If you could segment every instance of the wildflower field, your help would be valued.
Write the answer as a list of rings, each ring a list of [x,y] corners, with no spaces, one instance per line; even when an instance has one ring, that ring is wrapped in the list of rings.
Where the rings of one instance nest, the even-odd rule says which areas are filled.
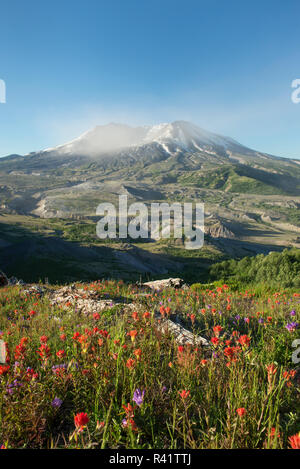
[[[77,285],[85,291],[93,291],[101,298],[123,298],[123,304],[108,306],[102,311],[91,313],[77,310],[76,304],[51,305],[47,294],[27,293],[21,285],[0,288],[0,335],[6,346],[6,363],[0,364],[0,448],[79,448],[154,449],[283,448],[300,449],[299,392],[299,366],[292,357],[296,350],[292,344],[299,336],[300,295],[296,293],[279,293],[256,296],[249,291],[233,292],[225,285],[212,290],[203,288],[169,289],[155,293],[141,293],[138,287],[121,282],[105,281]],[[179,318],[185,328],[207,339],[210,344],[208,348],[190,345],[179,345],[170,333],[161,334],[154,313],[164,318]],[[135,308],[125,308],[130,302]]]

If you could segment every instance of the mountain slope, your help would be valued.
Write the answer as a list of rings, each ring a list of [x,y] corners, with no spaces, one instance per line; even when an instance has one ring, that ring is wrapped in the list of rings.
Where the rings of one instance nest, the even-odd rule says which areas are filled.
[[[131,201],[144,201],[148,203],[155,201],[201,201],[205,203],[206,211],[212,219],[207,219],[208,231],[214,236],[231,238],[230,250],[239,249],[233,247],[233,239],[243,240],[248,243],[253,239],[256,243],[252,250],[258,250],[257,243],[265,244],[267,232],[271,243],[295,245],[299,236],[299,224],[297,215],[300,205],[300,162],[273,156],[250,149],[232,139],[203,130],[193,124],[183,121],[176,122],[135,128],[126,125],[116,124],[98,126],[72,141],[60,146],[22,156],[14,155],[0,159],[0,208],[4,213],[31,215],[47,218],[93,217],[100,202],[108,201],[118,204],[118,194],[127,194]]]
[[[112,123],[104,126],[98,126],[82,135],[69,143],[45,150],[49,154],[58,154],[65,155],[69,154],[100,158],[107,153],[111,153],[123,149],[142,146],[150,144],[157,143],[161,145],[167,153],[172,153],[183,150],[191,152],[208,150],[217,147],[225,151],[236,151],[240,150],[250,154],[254,152],[231,139],[204,130],[191,123],[183,121],[176,121],[170,124],[166,123],[152,126],[137,127],[135,128],[125,125]]]

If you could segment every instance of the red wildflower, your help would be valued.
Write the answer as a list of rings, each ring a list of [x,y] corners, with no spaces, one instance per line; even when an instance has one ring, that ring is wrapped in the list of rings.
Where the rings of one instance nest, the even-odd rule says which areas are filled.
[[[289,437],[289,443],[292,449],[300,449],[300,431],[299,433]]]
[[[129,335],[131,337],[132,343],[135,339],[137,334],[137,330],[132,330],[126,335]]]
[[[122,405],[123,409],[124,408],[127,418],[133,418],[134,416],[134,407],[129,403],[126,405],[128,406]]]
[[[183,391],[179,392],[179,394],[184,401],[190,394],[190,391],[185,390],[181,390]]]
[[[127,424],[129,423],[131,427],[132,431],[137,431],[138,429],[133,419],[130,419],[129,422],[127,420]]]
[[[215,346],[219,344],[219,338],[217,337],[213,337],[212,336],[211,341]]]
[[[292,385],[291,380],[292,378],[293,380],[296,374],[296,371],[294,370],[289,370],[291,371],[287,371],[283,372],[283,375],[284,379],[288,382],[286,383],[289,388]]]
[[[134,350],[134,354],[139,361],[141,358],[142,351],[139,347],[139,349],[136,349]]]
[[[42,360],[47,360],[49,358],[50,354],[50,349],[46,344],[42,344],[38,350],[37,352],[40,356]]]
[[[42,344],[43,343],[47,343],[47,342],[49,338],[45,335],[44,335],[40,337],[40,343]]]
[[[224,350],[224,355],[230,359],[231,361],[234,357],[234,349],[231,347],[226,347]]]
[[[269,384],[271,382],[274,375],[276,374],[277,370],[277,369],[274,364],[269,364],[271,365],[266,365],[266,367],[268,375],[268,380]]]
[[[244,408],[238,408],[236,411],[239,416],[242,417],[247,413],[246,409]]]
[[[38,373],[35,372],[34,369],[30,368],[27,368],[26,373],[27,382],[29,380],[37,379],[38,377]]]
[[[89,417],[88,417],[87,413],[81,412],[82,413],[77,413],[74,417],[74,422],[75,426],[78,430],[82,431],[89,421]]]
[[[250,343],[251,340],[249,336],[247,335],[242,335],[238,340],[239,343],[243,346],[248,347]]]
[[[137,312],[135,310],[132,314],[132,319],[133,317],[134,321],[138,321],[139,317]]]
[[[59,350],[56,354],[59,359],[60,357],[60,359],[64,357],[65,355],[65,351],[63,350]]]
[[[272,427],[270,431],[270,438],[272,438],[276,437],[276,428],[274,427]],[[277,438],[280,438],[280,433],[278,433],[277,436]]]
[[[0,375],[4,375],[5,374],[9,371],[10,367],[9,365],[0,365]]]
[[[136,360],[134,360],[130,358],[129,358],[126,363],[126,367],[129,369],[132,369],[134,367],[135,361]]]
[[[220,325],[217,325],[213,327],[213,330],[216,336],[218,337],[220,333],[223,329]]]
[[[23,337],[22,339],[21,337],[20,343],[16,346],[15,351],[15,359],[18,360],[23,360],[25,356],[26,346],[28,339],[27,337]]]

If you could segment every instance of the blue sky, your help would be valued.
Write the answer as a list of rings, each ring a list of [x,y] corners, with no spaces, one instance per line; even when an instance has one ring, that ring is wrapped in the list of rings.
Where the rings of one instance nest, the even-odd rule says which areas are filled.
[[[190,120],[206,129],[230,136],[253,148],[280,156],[300,158],[300,105],[291,101],[291,82],[300,76],[300,0],[253,0],[249,1],[223,0],[53,0],[46,2],[39,0],[11,0],[1,3],[0,52],[0,79],[5,81],[7,89],[6,104],[0,104],[0,157],[14,152],[22,154],[64,143],[96,125],[113,121],[131,124],[150,124],[180,120]]]

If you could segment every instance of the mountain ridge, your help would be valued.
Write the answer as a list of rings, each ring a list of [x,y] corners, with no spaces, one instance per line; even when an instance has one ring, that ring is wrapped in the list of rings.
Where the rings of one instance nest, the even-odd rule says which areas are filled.
[[[229,137],[205,130],[194,124],[187,121],[179,120],[169,123],[164,123],[134,127],[129,125],[112,122],[106,125],[98,125],[82,134],[78,137],[66,143],[34,153],[48,153],[71,154],[85,156],[98,156],[108,151],[124,150],[149,144],[157,143],[161,145],[167,153],[175,153],[165,146],[169,145],[177,150],[200,151],[205,151],[214,146],[218,146],[223,148],[227,151],[235,151],[240,150],[252,154],[264,154],[250,148]],[[272,155],[265,154],[267,157]]]
[[[209,152],[209,148],[216,146],[222,148],[226,151],[242,151],[250,154],[261,155],[281,159],[284,157],[280,157],[256,150],[254,150],[240,143],[233,138],[205,130],[190,122],[181,120],[177,120],[170,123],[164,123],[134,127],[129,125],[112,122],[105,125],[98,125],[75,138],[65,143],[38,151],[28,153],[24,155],[8,155],[1,158],[8,158],[20,156],[30,157],[37,154],[70,154],[84,156],[98,156],[106,152],[114,152],[120,150],[124,150],[149,144],[157,143],[161,145],[167,153],[173,153],[165,145],[173,145],[177,150],[200,151]],[[291,161],[291,158],[285,158]]]

